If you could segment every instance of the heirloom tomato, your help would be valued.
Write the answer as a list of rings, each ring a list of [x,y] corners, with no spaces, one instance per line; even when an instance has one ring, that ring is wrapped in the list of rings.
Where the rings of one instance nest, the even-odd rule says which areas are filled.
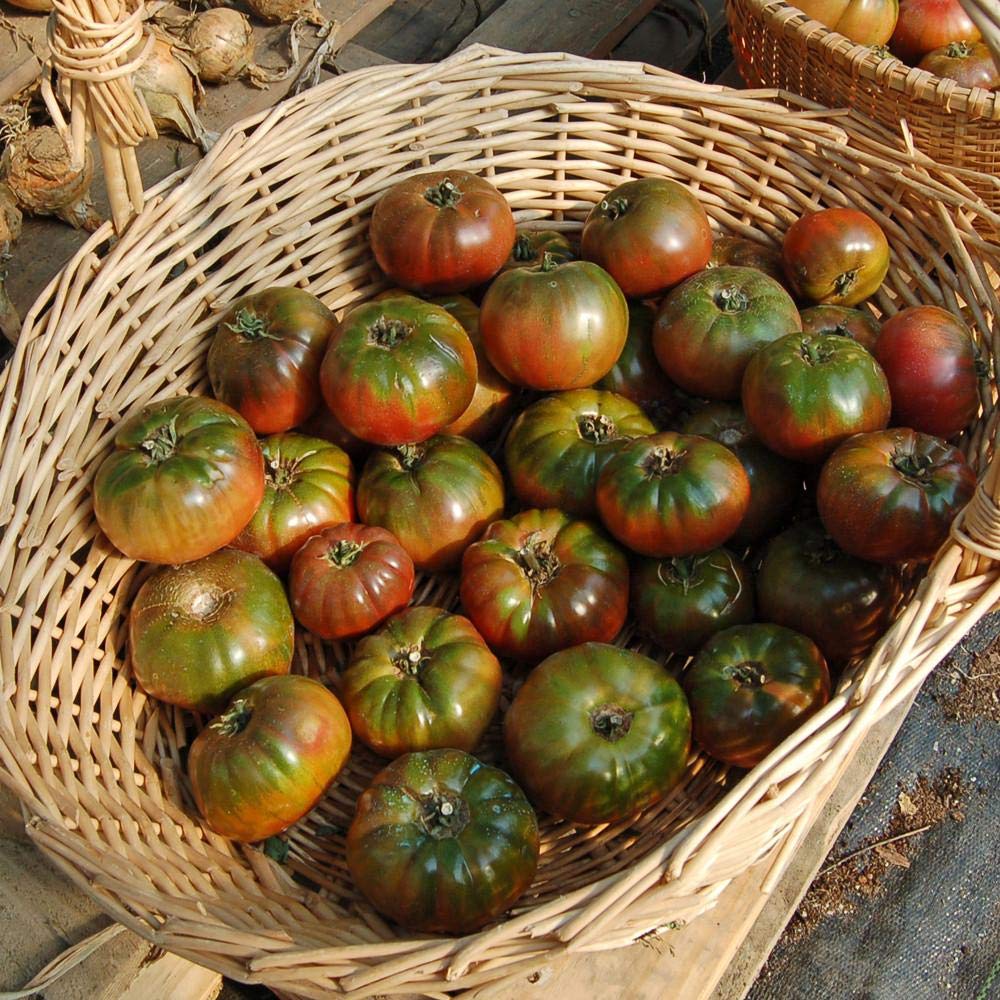
[[[687,655],[695,652],[714,633],[734,625],[750,623],[754,616],[754,591],[750,572],[743,562],[727,549],[719,548],[700,555],[659,560],[647,558],[639,558],[633,573],[631,592],[631,610],[638,624],[668,651]]]
[[[523,792],[507,774],[455,748],[405,754],[380,771],[360,797],[346,840],[346,861],[353,882],[376,909],[405,928],[421,932],[460,935],[471,933],[502,914],[529,886],[536,870],[539,852],[538,820]]]
[[[320,378],[324,399],[335,417],[350,433],[374,444],[395,445],[418,442],[432,436],[461,415],[473,399],[478,373],[474,348],[461,323],[441,307],[408,295],[381,299],[355,307],[345,315],[338,333],[332,337],[321,367]]]
[[[839,335],[847,337],[857,342],[867,350],[874,354],[880,331],[879,324],[869,312],[857,308],[831,305],[818,305],[803,310],[800,315],[803,333],[815,336],[822,335]]]
[[[386,275],[406,288],[428,294],[461,292],[487,281],[499,271],[511,252],[516,234],[513,216],[504,196],[486,180],[464,170],[449,170],[414,175],[396,184],[382,195],[372,214],[370,238],[376,260]]]
[[[898,18],[889,45],[892,52],[909,65],[914,66],[928,53],[956,41],[976,42],[980,40],[981,33],[975,22],[971,19],[959,0],[900,0]]]
[[[294,649],[294,622],[281,582],[256,556],[226,548],[194,562],[163,568],[143,583],[130,608],[128,633],[132,670],[141,688],[157,699],[189,709],[212,713],[221,711],[237,691],[263,676],[288,673]]]
[[[350,723],[338,699],[318,681],[298,674],[262,678],[239,692],[222,715],[213,720],[193,741],[188,758],[188,771],[195,801],[208,827],[220,835],[242,842],[256,842],[285,830],[312,809],[347,761],[351,743]]]
[[[681,678],[691,708],[694,738],[710,756],[741,768],[753,768],[805,721],[828,702],[831,690],[829,671],[821,651],[810,638],[780,625],[758,623],[732,627],[711,637]]]
[[[322,401],[307,420],[297,428],[298,432],[307,436],[321,439],[339,447],[355,462],[360,464],[372,450],[372,445],[350,433],[334,416]]]
[[[979,410],[979,363],[978,353],[968,327],[955,315],[939,307],[924,305],[904,309],[884,323],[875,355],[886,375],[892,399],[892,423],[945,438],[955,435],[969,425]]]
[[[504,720],[505,747],[510,765],[535,805],[556,817],[580,824],[615,823],[661,800],[677,785],[684,773],[690,747],[691,717],[684,693],[665,668],[648,657],[604,643],[590,642],[554,653],[531,672],[515,696]]]
[[[207,356],[209,380],[215,397],[238,411],[257,433],[268,434],[289,430],[306,419],[320,402],[319,369],[330,337],[339,325],[332,313],[312,294],[296,287],[274,287],[241,298],[231,305],[219,322]]]
[[[870,216],[856,209],[836,207],[813,212],[798,219],[785,234],[782,251],[786,275],[795,293],[810,303],[855,306],[876,292],[887,274],[890,258],[888,242],[881,228]]]
[[[750,545],[769,535],[783,523],[803,493],[803,475],[799,466],[766,448],[753,433],[741,407],[736,403],[713,402],[695,411],[682,425],[682,433],[710,438],[728,447],[742,463],[750,484],[750,499],[746,513],[731,541],[736,545]]]
[[[205,397],[179,397],[152,403],[118,425],[114,440],[114,450],[100,465],[93,484],[94,513],[102,531],[117,548],[130,558],[164,564],[178,564],[198,559],[230,543],[250,521],[264,494],[263,458],[252,430],[241,416],[225,404]]]
[[[785,281],[780,251],[747,238],[724,236],[715,239],[712,245],[712,252],[706,267],[732,266],[753,268],[780,282]]]
[[[761,272],[748,268],[727,266],[707,269],[688,279],[669,293],[660,305],[652,335],[653,347],[658,361],[672,381],[690,394],[716,399],[738,399],[744,370],[751,357],[764,345],[802,328],[795,302],[779,283]]]
[[[503,270],[540,265],[547,253],[556,263],[563,263],[577,259],[577,255],[568,238],[560,232],[549,230],[527,230],[518,233],[511,254],[504,266]]]
[[[409,752],[450,747],[471,752],[479,742],[498,710],[502,681],[501,665],[468,619],[436,607],[415,606],[392,616],[377,632],[361,639],[341,676],[343,701],[355,736],[381,756],[395,757]]]
[[[311,535],[330,525],[352,520],[354,512],[354,477],[349,458],[342,449],[326,441],[291,432],[269,436],[260,442],[265,462],[265,490],[263,500],[249,523],[231,544],[236,548],[258,555],[274,570],[282,572],[287,569],[293,555]]]
[[[597,505],[602,521],[614,537],[639,554],[657,557],[693,555],[716,548],[735,533],[748,509],[750,490],[748,477],[739,459],[726,446],[700,436],[663,432],[629,442],[608,461],[597,482]]]
[[[529,510],[490,525],[480,541],[466,549],[462,564],[460,591],[464,609],[489,644],[501,655],[533,663],[558,650],[585,641],[611,641],[625,624],[628,603],[629,573],[627,558],[597,527],[586,521],[574,520],[559,510]]]
[[[893,33],[899,11],[899,0],[797,0],[796,6],[808,16],[857,43],[870,46],[884,45]]]
[[[293,557],[289,577],[289,596],[295,618],[308,630],[326,640],[348,640],[364,634],[407,605],[413,594],[415,573],[412,559],[392,534],[383,528],[347,523],[332,526],[311,537]]]
[[[955,41],[925,54],[919,64],[919,68],[924,69],[940,77],[954,80],[962,87],[978,87],[988,90],[1000,89],[1000,69],[989,48],[982,42]]]
[[[840,664],[867,653],[888,626],[901,592],[899,577],[893,568],[859,559],[843,551],[828,534],[818,519],[811,519],[794,525],[772,539],[767,546],[756,577],[758,614],[764,620],[791,628],[814,640],[830,664]]]
[[[487,355],[499,373],[513,383],[545,391],[564,390],[587,387],[608,373],[620,354],[627,338],[628,316],[626,300],[609,274],[593,263],[578,260],[560,264],[547,255],[539,266],[505,270],[489,287],[481,305],[480,330]]]
[[[655,295],[677,284],[706,266],[712,251],[712,232],[707,215],[696,197],[680,183],[664,178],[643,178],[623,183],[607,194],[589,213],[582,232],[582,254],[585,259],[597,263],[611,274],[626,296],[636,298]]]
[[[817,507],[825,528],[841,548],[860,558],[878,562],[923,561],[932,558],[947,538],[952,520],[973,495],[977,478],[962,453],[940,439],[905,428],[892,428],[881,432],[857,435],[844,442],[829,458],[821,471],[817,491]]]
[[[854,434],[883,429],[888,425],[891,405],[889,388],[884,372],[869,352],[851,339],[835,335],[791,334],[765,347],[752,358],[745,371],[741,400],[750,426],[763,443],[778,454],[797,461],[816,462],[826,457],[840,442]]]
[[[551,395],[538,400],[520,414],[508,433],[505,443],[506,468],[514,493],[524,506],[544,508],[557,507],[570,514],[588,517],[596,516],[595,490],[598,476],[609,458],[629,439],[655,433],[655,427],[638,405],[614,393],[591,389],[579,389]]]
[[[359,480],[357,495],[358,509],[362,522],[386,528],[394,534],[412,558],[418,569],[437,572],[456,567],[466,547],[480,536],[487,525],[503,514],[504,492],[502,475],[493,460],[472,441],[459,436],[439,435],[423,443],[374,452],[369,458]]]

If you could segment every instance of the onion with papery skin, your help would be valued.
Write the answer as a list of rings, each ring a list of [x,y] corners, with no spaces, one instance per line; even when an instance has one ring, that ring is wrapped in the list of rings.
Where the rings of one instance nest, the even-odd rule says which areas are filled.
[[[325,18],[319,9],[314,0],[247,0],[247,5],[251,12],[266,22],[271,23],[291,23],[303,18],[312,23],[322,26],[327,23]]]
[[[17,338],[21,326],[20,318],[6,291],[5,284],[8,260],[10,261],[12,246],[21,233],[22,216],[12,193],[6,185],[0,184],[0,333],[12,341]]]
[[[3,178],[20,207],[31,214],[57,216],[75,227],[94,231],[102,223],[88,194],[93,174],[93,159],[87,148],[82,168],[75,170],[71,164],[70,152],[58,131],[53,126],[41,126],[15,138],[6,149],[1,163]]]
[[[197,66],[198,75],[204,83],[222,83],[238,79],[253,63],[254,47],[252,27],[248,19],[240,12],[228,7],[217,7],[198,13],[190,22],[185,31],[184,39]]]
[[[135,88],[143,97],[158,131],[178,134],[197,144],[207,153],[218,137],[217,133],[208,132],[201,123],[195,109],[204,94],[193,59],[173,44],[163,33],[154,30],[156,37],[147,57],[135,73],[133,81]]]

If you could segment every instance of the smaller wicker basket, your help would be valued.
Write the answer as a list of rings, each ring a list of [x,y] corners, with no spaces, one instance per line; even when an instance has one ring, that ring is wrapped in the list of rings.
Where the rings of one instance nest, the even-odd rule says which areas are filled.
[[[817,22],[783,0],[725,0],[736,65],[749,87],[776,87],[799,94],[832,108],[851,107],[893,132],[960,176],[994,209],[1000,208],[1000,93],[964,86],[908,66],[895,57],[884,58],[866,45],[857,44]],[[996,17],[997,0],[962,0],[974,19],[987,29]],[[989,30],[983,36],[996,55],[1000,46]]]

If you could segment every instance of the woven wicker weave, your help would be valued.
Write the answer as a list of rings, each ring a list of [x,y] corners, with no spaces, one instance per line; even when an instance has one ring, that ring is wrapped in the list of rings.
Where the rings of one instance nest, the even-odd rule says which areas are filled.
[[[970,185],[992,207],[1000,210],[1000,92],[969,88],[909,66],[894,57],[883,58],[867,46],[858,44],[816,22],[783,0],[725,0],[735,59],[742,78],[752,87],[779,87],[810,98],[830,108],[851,107],[899,136],[903,122],[916,147],[940,163],[954,169],[981,172],[985,177],[965,177]],[[996,32],[997,0],[962,0],[981,21],[985,32]],[[983,34],[1000,53],[1000,35]]]
[[[192,719],[149,700],[134,687],[124,655],[124,615],[145,571],[113,550],[94,524],[89,486],[119,418],[152,399],[206,389],[205,354],[214,316],[234,297],[276,282],[299,283],[338,310],[383,288],[365,240],[370,208],[383,190],[406,173],[448,164],[484,173],[507,195],[520,223],[576,228],[601,194],[629,176],[671,176],[691,185],[719,230],[774,241],[801,211],[822,205],[857,204],[880,220],[893,246],[892,269],[877,304],[886,312],[923,300],[964,312],[987,359],[997,356],[995,283],[1000,251],[977,235],[976,224],[1000,225],[997,215],[980,214],[957,182],[800,101],[796,111],[758,95],[700,85],[649,67],[552,55],[525,56],[475,46],[436,66],[376,66],[315,88],[227,133],[206,159],[148,192],[146,206],[109,250],[110,223],[93,236],[35,304],[0,387],[0,524],[0,661],[5,699],[0,716],[0,778],[22,798],[34,842],[117,919],[162,946],[230,975],[302,997],[437,992],[484,984],[539,965],[557,951],[610,948],[693,918],[711,906],[728,882],[772,851],[776,872],[806,830],[849,755],[875,722],[912,692],[947,651],[999,598],[1000,579],[992,561],[1000,536],[999,473],[991,466],[971,509],[878,650],[829,705],[752,772],[741,776],[693,753],[684,783],[668,800],[629,822],[584,830],[546,820],[542,861],[534,886],[502,923],[465,939],[418,938],[396,931],[359,900],[344,871],[343,834],[356,797],[379,763],[360,749],[316,811],[290,831],[290,857],[284,865],[204,831],[191,806],[183,765]],[[345,651],[301,636],[295,665],[335,686]],[[983,386],[984,415],[964,444],[980,471],[987,472],[995,421],[993,384]],[[417,600],[455,604],[455,581],[425,579]],[[483,753],[496,760],[496,731]]]

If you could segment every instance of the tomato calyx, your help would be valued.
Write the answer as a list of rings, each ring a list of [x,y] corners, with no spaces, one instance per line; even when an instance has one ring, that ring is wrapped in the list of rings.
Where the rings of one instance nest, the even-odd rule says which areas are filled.
[[[894,58],[887,45],[885,44],[869,45],[870,50],[874,56],[880,59],[885,59]]]
[[[440,183],[425,190],[424,197],[430,204],[438,208],[454,208],[462,198],[462,192],[449,178],[445,178]]]
[[[738,286],[732,285],[723,287],[717,290],[713,298],[715,303],[723,313],[736,313],[745,312],[749,306],[750,299],[746,292]]]
[[[344,539],[336,542],[329,547],[323,555],[324,559],[331,565],[339,569],[347,568],[354,564],[364,550],[366,545]]]
[[[833,562],[839,555],[841,551],[830,535],[824,532],[821,536],[808,538],[803,545],[803,553],[806,559],[813,565],[819,565]]]
[[[554,270],[560,266],[560,261],[551,253],[547,251],[542,254],[539,268],[542,273],[548,273]]]
[[[278,456],[268,459],[265,469],[265,480],[267,485],[277,490],[285,489],[294,484],[299,478],[299,468],[302,461],[316,452],[310,452],[290,460],[284,459]]]
[[[469,823],[471,816],[468,804],[462,797],[446,789],[440,789],[420,798],[421,812],[420,817],[421,823],[428,835],[440,839],[458,836]]]
[[[756,661],[745,661],[728,668],[728,674],[740,686],[752,688],[761,688],[770,680],[762,664]]]
[[[538,532],[533,532],[527,536],[522,547],[516,551],[516,560],[535,589],[546,586],[554,579],[561,569],[561,562],[551,548],[551,543]]]
[[[405,677],[414,677],[418,676],[423,665],[431,658],[420,645],[412,645],[395,650],[390,657],[391,661],[399,674]]]
[[[389,318],[382,314],[368,328],[368,343],[375,346],[390,350],[408,337],[413,333],[413,326],[401,319]]]
[[[151,463],[160,463],[172,456],[176,448],[177,441],[176,422],[175,418],[157,427],[148,438],[142,441],[140,446],[148,455]]]
[[[219,717],[210,724],[212,728],[217,730],[222,736],[231,737],[237,735],[246,729],[254,713],[245,699],[239,698],[233,702]]]
[[[930,472],[934,464],[932,459],[926,456],[917,454],[911,451],[898,449],[893,452],[890,462],[892,466],[907,480],[919,486],[926,486],[930,480]]]
[[[613,419],[604,414],[591,413],[582,415],[577,419],[578,431],[581,437],[586,441],[597,444],[617,439],[619,436],[617,427]]]
[[[591,725],[594,732],[609,743],[615,743],[629,733],[635,713],[626,710],[620,706],[612,703],[608,703],[600,706],[591,711],[590,716]]]
[[[972,47],[967,41],[959,40],[949,43],[946,55],[950,58],[957,58],[964,59],[970,57],[974,51]]]
[[[537,250],[530,235],[526,233],[523,233],[518,235],[512,250],[512,256],[514,260],[521,262],[529,261],[537,258]]]
[[[619,196],[615,198],[602,200],[600,204],[601,209],[611,221],[615,221],[627,212],[630,206],[627,198]]]
[[[426,447],[421,444],[403,444],[395,447],[393,450],[401,466],[408,471],[411,471],[422,462],[426,454]]]
[[[668,560],[661,562],[657,570],[657,575],[662,583],[678,584],[682,587],[683,593],[687,593],[692,585],[698,582],[697,571],[703,561],[703,557],[689,556],[685,557],[673,557]]]
[[[834,289],[837,295],[842,297],[847,294],[856,282],[858,274],[858,269],[852,269],[838,275],[834,280]]]
[[[671,475],[679,471],[682,458],[685,454],[684,450],[674,451],[667,447],[661,446],[653,449],[643,462],[643,469],[650,478]]]
[[[829,346],[824,344],[818,344],[815,339],[807,337],[802,339],[800,351],[801,356],[810,366],[816,366],[828,362],[833,356],[833,352]]]
[[[242,308],[237,311],[234,323],[226,323],[227,328],[241,337],[245,340],[252,341],[264,339],[280,339],[269,333],[267,320],[248,309]]]

